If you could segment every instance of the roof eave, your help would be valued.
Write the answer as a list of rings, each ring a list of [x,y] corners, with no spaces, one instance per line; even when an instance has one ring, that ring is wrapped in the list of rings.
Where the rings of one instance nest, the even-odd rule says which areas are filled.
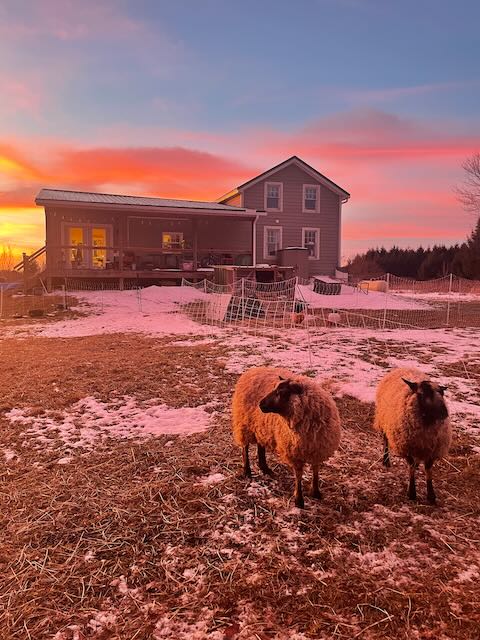
[[[234,188],[234,189],[226,193],[215,201],[218,203],[224,203],[228,200],[231,199],[236,196],[240,193],[238,189],[239,188]]]
[[[270,175],[272,175],[278,171],[292,163],[295,163],[300,166],[303,170],[307,170],[313,177],[339,195],[344,196],[347,200],[351,194],[335,183],[297,156],[294,155],[264,172],[237,187],[237,192],[242,192],[245,188],[265,179]]]
[[[240,219],[253,219],[259,216],[267,214],[251,209],[232,207],[228,209],[211,209],[180,207],[175,207],[148,205],[140,205],[109,203],[74,202],[70,201],[55,200],[37,197],[34,202],[39,206],[50,206],[76,208],[101,209],[129,211],[132,213],[159,213],[170,215],[175,214],[187,217],[197,216],[233,218]]]

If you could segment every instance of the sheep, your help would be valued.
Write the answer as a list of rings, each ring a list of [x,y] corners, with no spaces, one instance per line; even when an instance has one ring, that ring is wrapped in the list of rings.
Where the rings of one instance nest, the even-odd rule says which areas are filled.
[[[244,477],[251,478],[251,472],[248,449],[250,444],[257,444],[259,469],[265,474],[272,475],[266,459],[266,448],[275,450],[282,461],[292,468],[295,476],[294,500],[297,507],[304,508],[302,485],[303,467],[307,463],[312,466],[313,476],[310,495],[317,499],[321,498],[318,483],[319,464],[333,454],[339,445],[341,429],[338,409],[331,395],[311,379],[295,374],[285,368],[258,367],[249,369],[239,378],[234,391],[232,402],[232,423],[234,440],[242,450]]]
[[[407,496],[416,501],[416,491],[415,472],[420,462],[424,464],[427,481],[427,500],[431,505],[436,505],[436,496],[433,488],[432,468],[435,461],[447,455],[451,441],[451,427],[448,415],[448,411],[444,398],[445,387],[431,381],[419,370],[407,368],[399,368],[391,371],[380,381],[377,391],[374,424],[375,429],[382,433],[384,442],[383,463],[384,467],[390,467],[389,446],[392,451],[406,460],[409,466],[409,484]]]

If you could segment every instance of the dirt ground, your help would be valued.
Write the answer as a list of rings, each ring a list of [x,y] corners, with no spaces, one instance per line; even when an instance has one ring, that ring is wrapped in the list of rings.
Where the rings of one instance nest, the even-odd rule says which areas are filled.
[[[480,634],[480,555],[479,458],[469,437],[457,427],[450,457],[438,465],[434,478],[439,507],[426,505],[424,477],[420,474],[418,503],[406,500],[407,470],[402,461],[394,459],[392,469],[385,472],[380,462],[381,448],[378,436],[371,431],[373,406],[347,396],[338,399],[344,430],[340,451],[322,469],[322,501],[307,498],[305,511],[291,507],[292,474],[270,456],[276,477],[263,478],[253,463],[254,477],[250,483],[239,477],[241,461],[230,432],[229,402],[237,375],[228,371],[229,350],[221,343],[176,345],[179,340],[128,334],[75,338],[0,339],[2,369],[0,375],[0,473],[0,638],[11,639],[54,640],[175,638],[229,640],[288,638],[477,639]],[[60,464],[66,449],[60,435],[41,442],[5,416],[13,408],[28,408],[29,412],[62,411],[91,394],[104,401],[131,395],[144,402],[153,399],[172,407],[209,405],[213,427],[188,437],[165,435],[141,440],[102,438],[93,450],[79,447],[69,453],[69,464]]]

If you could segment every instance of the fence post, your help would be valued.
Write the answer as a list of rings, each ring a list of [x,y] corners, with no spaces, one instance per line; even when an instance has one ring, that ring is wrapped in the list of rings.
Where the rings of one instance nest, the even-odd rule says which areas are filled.
[[[450,323],[450,298],[447,302],[447,307],[446,322],[446,326],[448,327]]]
[[[449,280],[449,294],[453,293],[452,292],[453,278],[453,273],[450,273]]]
[[[67,301],[66,290],[66,286],[61,284],[63,303],[63,309],[66,310],[67,310]]]

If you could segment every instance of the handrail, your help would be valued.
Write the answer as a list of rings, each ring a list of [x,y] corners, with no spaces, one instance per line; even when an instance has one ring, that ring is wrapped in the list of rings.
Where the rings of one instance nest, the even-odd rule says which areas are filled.
[[[39,249],[29,256],[27,256],[26,262],[31,262],[42,255],[42,254],[46,252],[46,247],[45,245]],[[25,261],[23,258],[20,262],[15,265],[14,264],[13,270],[17,271],[21,271],[24,267]]]

